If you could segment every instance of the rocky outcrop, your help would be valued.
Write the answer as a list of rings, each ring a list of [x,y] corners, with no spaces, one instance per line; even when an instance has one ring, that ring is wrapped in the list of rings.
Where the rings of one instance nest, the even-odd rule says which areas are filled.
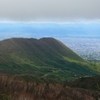
[[[68,86],[64,86],[59,84],[51,84],[43,83],[27,82],[23,81],[25,80],[16,79],[13,77],[12,77],[5,75],[0,75],[0,92],[8,97],[8,100],[96,100],[96,98],[99,98],[99,92],[95,92],[79,88],[72,88]]]

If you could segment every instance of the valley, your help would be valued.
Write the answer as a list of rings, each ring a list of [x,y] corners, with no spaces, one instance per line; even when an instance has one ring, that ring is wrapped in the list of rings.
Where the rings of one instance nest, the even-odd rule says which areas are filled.
[[[76,37],[72,36],[74,37],[68,37],[64,39],[62,39],[63,44],[64,43],[70,48],[83,58],[87,60],[96,62],[100,62],[100,38],[98,37],[93,36],[95,37],[83,37],[85,36],[81,37]]]

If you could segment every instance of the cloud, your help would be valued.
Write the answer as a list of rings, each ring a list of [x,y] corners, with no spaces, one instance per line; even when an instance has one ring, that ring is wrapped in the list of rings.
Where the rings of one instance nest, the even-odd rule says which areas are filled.
[[[64,21],[73,20],[71,21],[78,20],[82,20],[80,19],[89,20],[95,20],[100,19],[100,12],[99,14],[100,6],[100,0],[0,0],[0,20],[6,20],[23,21]]]

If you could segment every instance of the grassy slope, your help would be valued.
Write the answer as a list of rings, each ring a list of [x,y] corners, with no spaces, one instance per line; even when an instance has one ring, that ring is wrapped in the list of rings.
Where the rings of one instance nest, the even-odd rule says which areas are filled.
[[[95,71],[94,71],[89,68],[90,66],[89,64],[77,55],[67,47],[59,41],[52,38],[43,38],[39,40],[35,39],[25,39],[21,38],[19,39],[13,38],[15,39],[11,39],[5,40],[0,42],[0,71],[1,73],[12,74],[18,77],[21,77],[26,78],[27,76],[27,80],[32,80],[32,79],[36,81],[45,81],[49,82],[54,81],[54,82],[70,80],[84,76],[86,76],[97,75]]]
[[[57,40],[50,38],[43,38],[39,40],[46,42],[44,43],[46,43],[50,46],[60,54],[63,56],[67,57],[71,59],[80,61],[84,62],[84,60],[75,53],[61,42],[58,40]],[[58,46],[58,44],[59,44],[59,45]]]

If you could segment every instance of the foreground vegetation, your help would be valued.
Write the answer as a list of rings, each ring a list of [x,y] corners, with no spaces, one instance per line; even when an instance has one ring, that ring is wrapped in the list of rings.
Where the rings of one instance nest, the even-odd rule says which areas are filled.
[[[55,84],[50,84],[52,83],[46,84],[48,83],[44,83],[38,82],[40,83],[32,82],[27,82],[23,80],[17,79],[19,78],[14,78],[10,76],[4,75],[0,75],[0,90],[2,94],[0,96],[1,99],[0,100],[98,100],[100,96],[100,92],[98,91],[93,91],[85,89],[80,88],[76,87],[78,88],[73,88],[69,86],[66,84],[67,85]]]

